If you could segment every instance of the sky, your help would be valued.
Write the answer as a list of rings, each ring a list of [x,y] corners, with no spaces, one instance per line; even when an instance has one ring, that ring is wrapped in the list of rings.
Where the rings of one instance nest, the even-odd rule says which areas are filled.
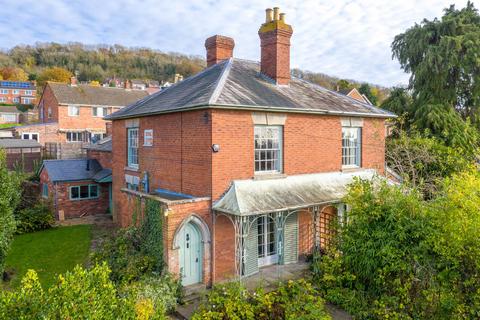
[[[231,1],[194,0],[190,1],[176,0],[64,0],[0,0],[0,48],[7,49],[19,44],[33,44],[37,42],[81,42],[87,44],[119,44],[131,47],[147,47],[167,52],[174,52],[205,56],[204,40],[208,37],[217,34],[233,37],[235,41],[234,57],[258,60],[260,55],[258,29],[265,20],[265,8],[277,6],[286,14],[286,22],[292,26],[294,31],[291,42],[291,66],[305,70],[386,86],[407,85],[409,76],[402,71],[397,61],[392,60],[390,45],[394,37],[425,18],[430,19],[441,16],[444,8],[454,4],[458,7],[464,7],[468,0],[303,0],[273,1],[255,0]],[[480,8],[480,0],[474,0],[475,7]]]

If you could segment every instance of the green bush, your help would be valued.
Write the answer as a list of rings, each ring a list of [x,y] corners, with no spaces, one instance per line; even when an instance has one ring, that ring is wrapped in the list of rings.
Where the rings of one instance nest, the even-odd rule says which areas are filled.
[[[352,208],[348,215],[348,222],[337,234],[335,244],[326,255],[314,257],[312,268],[315,282],[327,300],[338,305],[359,319],[476,319],[480,317],[480,239],[477,234],[480,228],[480,175],[476,170],[454,175],[443,183],[435,198],[429,201],[423,200],[419,193],[406,187],[390,186],[383,182],[357,181],[351,187],[345,200]]]
[[[97,263],[107,262],[112,271],[111,276],[112,280],[118,283],[129,283],[140,280],[145,276],[153,275],[162,273],[164,267],[163,254],[163,216],[161,208],[158,202],[147,198],[145,205],[145,213],[139,225],[136,220],[138,212],[133,213],[135,216],[132,227],[119,230],[111,237],[102,242],[92,256],[92,260]],[[138,202],[136,211],[140,211],[142,203]]]
[[[267,293],[262,289],[258,289],[254,292],[250,292],[239,283],[235,282],[216,286],[209,293],[204,303],[194,315],[193,320],[207,319],[231,320],[229,319],[244,320],[250,319],[261,320],[285,319],[322,320],[332,319],[325,310],[323,301],[311,284],[304,280],[297,281],[288,281],[280,284],[278,290]]]
[[[20,196],[18,191],[20,187],[21,176],[13,172],[9,172],[6,167],[5,154],[1,149],[0,152],[0,276],[3,275],[5,261],[16,227],[16,222],[13,213],[19,202]]]
[[[136,295],[137,300],[145,301],[146,300],[152,301],[153,305],[155,309],[161,309],[169,312],[174,310],[177,304],[182,302],[183,296],[183,288],[179,279],[170,273],[165,274],[160,276],[154,275],[146,277],[137,282],[135,282],[125,288],[126,291]]]
[[[118,230],[113,236],[106,239],[101,243],[92,256],[92,261],[95,263],[107,262],[111,270],[111,279],[117,283],[129,283],[140,280],[145,275],[153,273],[155,265],[155,258],[145,253],[143,249],[142,239],[142,235],[137,227],[131,227]]]
[[[54,216],[48,203],[41,201],[43,202],[38,203],[32,207],[25,208],[15,213],[15,218],[17,222],[17,226],[16,233],[20,234],[42,230],[48,229],[54,226],[55,220]]]
[[[19,290],[11,292],[7,291],[0,293],[0,318],[5,319],[108,319],[142,319],[146,320],[157,319],[167,319],[162,309],[155,309],[153,302],[148,299],[139,300],[132,294],[120,295],[115,285],[109,278],[109,270],[105,264],[101,266],[96,266],[89,271],[77,266],[72,272],[68,272],[63,276],[59,276],[58,281],[55,285],[47,290],[43,289],[34,270],[30,270],[22,281],[22,286]]]

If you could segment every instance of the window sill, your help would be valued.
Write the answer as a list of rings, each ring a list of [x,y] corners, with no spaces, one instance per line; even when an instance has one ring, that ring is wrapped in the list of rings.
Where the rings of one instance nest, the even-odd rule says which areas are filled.
[[[262,180],[275,179],[279,179],[287,177],[287,175],[279,172],[268,172],[264,173],[258,172],[254,174],[254,180]]]
[[[340,171],[345,172],[352,172],[362,170],[362,167],[355,165],[349,165],[347,166],[342,166],[342,170]]]
[[[128,166],[123,169],[126,171],[139,172],[139,168],[129,167]]]

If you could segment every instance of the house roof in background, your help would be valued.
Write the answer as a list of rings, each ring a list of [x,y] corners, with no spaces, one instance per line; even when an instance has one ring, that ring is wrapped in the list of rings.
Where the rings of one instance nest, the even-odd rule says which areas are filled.
[[[36,88],[33,82],[23,81],[15,81],[1,80],[0,83],[0,88],[5,89],[21,89],[32,90],[36,90]]]
[[[272,80],[260,74],[260,67],[258,62],[231,58],[214,65],[197,74],[143,99],[106,117],[106,119],[117,119],[188,110],[207,107],[216,108],[308,113],[343,115],[347,116],[394,117],[395,115],[387,111],[355,100],[338,93],[298,78],[293,77],[287,86],[275,85]]]
[[[0,106],[0,113],[23,113],[19,110],[18,110],[16,106]]]
[[[46,169],[48,173],[49,177],[52,182],[70,181],[93,180],[96,175],[104,169],[102,167],[97,160],[93,159],[72,159],[70,160],[44,160],[41,170]],[[87,170],[87,162],[89,162],[89,170]]]
[[[113,137],[109,136],[105,138],[104,138],[93,144],[91,144],[85,147],[85,149],[90,150],[101,151],[108,152],[112,152],[112,138]]]
[[[144,90],[137,90],[96,86],[79,84],[73,87],[69,84],[52,82],[48,82],[48,84],[52,90],[59,104],[68,104],[94,106],[127,106],[147,96],[148,92]]]
[[[11,138],[8,138],[4,139],[0,139],[0,148],[38,148],[42,147],[42,145],[36,141],[34,140],[14,139],[16,138],[9,139]]]

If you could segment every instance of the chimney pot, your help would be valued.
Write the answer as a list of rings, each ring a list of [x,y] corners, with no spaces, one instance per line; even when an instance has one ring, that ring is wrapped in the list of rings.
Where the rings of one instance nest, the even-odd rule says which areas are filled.
[[[285,13],[280,14],[278,6],[273,9],[274,15],[274,21],[266,22],[261,26],[258,32],[261,43],[261,61],[260,65],[261,73],[274,80],[276,84],[283,85],[288,85],[291,78],[290,71],[290,39],[293,33],[292,27],[285,23]],[[278,23],[281,19],[282,23]]]
[[[207,67],[209,67],[220,62],[221,61],[229,59],[233,57],[233,51],[235,44],[233,38],[228,37],[219,35],[215,35],[206,39],[205,44],[206,51],[207,55]]]
[[[266,11],[266,21],[264,22],[268,23],[272,21],[273,21],[273,10],[271,8],[267,8]]]
[[[279,15],[280,11],[279,7],[274,7],[273,10],[274,20],[277,21],[279,20]]]
[[[72,86],[76,86],[77,84],[77,78],[74,76],[73,75],[70,79],[70,85]]]

